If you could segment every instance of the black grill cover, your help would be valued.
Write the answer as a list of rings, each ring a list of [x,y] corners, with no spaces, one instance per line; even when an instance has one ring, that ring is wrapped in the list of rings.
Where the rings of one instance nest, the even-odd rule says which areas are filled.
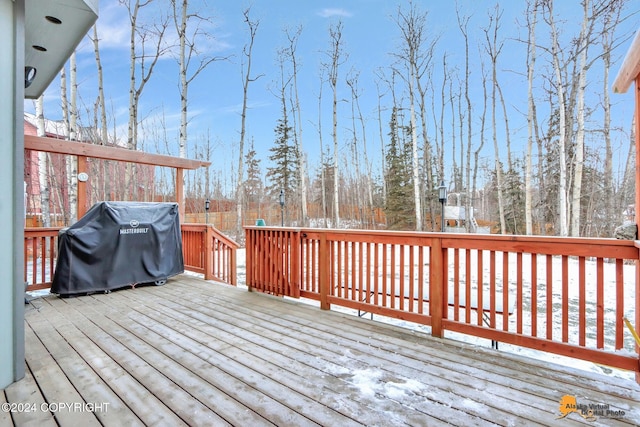
[[[92,207],[76,224],[60,232],[58,247],[59,251],[51,291],[62,296],[111,290],[140,283],[160,282],[184,271],[178,203],[104,202],[99,202]]]

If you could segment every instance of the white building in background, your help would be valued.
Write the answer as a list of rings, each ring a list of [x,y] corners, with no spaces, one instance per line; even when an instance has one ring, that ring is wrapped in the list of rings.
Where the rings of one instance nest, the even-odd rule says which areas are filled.
[[[467,222],[466,207],[462,205],[463,198],[467,195],[463,193],[449,193],[447,196],[447,205],[445,205],[444,213],[445,223],[445,232],[458,233],[464,233],[468,232],[482,234],[490,234],[490,227],[479,226],[475,216],[475,209],[471,209],[468,227],[467,226]],[[452,206],[448,204],[452,202]]]

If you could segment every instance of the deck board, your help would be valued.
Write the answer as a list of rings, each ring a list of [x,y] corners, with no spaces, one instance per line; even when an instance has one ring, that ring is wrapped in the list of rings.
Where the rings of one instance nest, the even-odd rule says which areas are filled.
[[[110,387],[74,349],[59,333],[49,320],[54,320],[41,317],[30,321],[31,328],[27,328],[27,332],[34,327],[38,330],[38,337],[51,356],[59,366],[76,389],[82,391],[82,399],[66,402],[76,402],[80,401],[92,403],[108,402],[107,410],[94,411],[96,417],[102,425],[115,427],[122,426],[143,426],[142,422],[135,414]],[[39,353],[31,351],[26,355],[28,360],[38,357]]]
[[[53,427],[57,426],[54,418],[52,412],[41,411],[42,404],[46,403],[40,391],[36,382],[27,366],[25,373],[25,377],[19,382],[13,384],[5,389],[6,401],[10,404],[14,403],[18,405],[13,407],[10,414],[14,425],[19,426],[36,426]]]
[[[365,351],[369,345],[363,348],[365,338],[360,335],[345,338],[336,336],[335,332],[321,330],[322,324],[311,319],[303,325],[285,319],[298,314],[287,313],[283,316],[277,316],[259,311],[260,306],[253,306],[251,310],[254,315],[250,318],[258,321],[254,323],[242,319],[249,318],[241,305],[234,307],[231,301],[226,301],[224,305],[214,310],[202,305],[198,306],[197,298],[189,297],[191,306],[202,315],[218,318],[224,314],[227,321],[254,333],[267,346],[276,341],[293,347],[302,343],[307,345],[301,349],[306,350],[308,366],[324,365],[322,375],[336,375],[341,378],[348,378],[350,374],[346,372],[343,365],[347,363],[359,373],[380,376],[380,381],[401,385],[414,379],[415,371],[406,368],[405,362],[399,354],[394,354],[396,349],[384,354],[388,357],[380,358]],[[455,384],[450,384],[449,379],[430,375],[426,375],[420,378],[421,382],[429,387],[434,387],[445,392],[437,395],[443,399],[425,399],[417,393],[410,405],[426,415],[441,412],[441,406],[445,405],[457,410],[449,413],[442,421],[465,421],[469,413],[492,422],[505,421],[499,411],[493,411],[490,407],[482,408],[460,408],[459,405],[478,399],[484,399],[482,388],[474,390],[471,396],[455,396]],[[285,351],[290,359],[295,357],[290,349]],[[370,405],[374,408],[377,403],[373,400]],[[236,316],[239,311],[242,315]],[[345,321],[352,320],[346,317]]]
[[[2,410],[0,410],[0,427],[11,427],[13,424],[10,412]],[[3,391],[1,392],[0,393],[0,405],[6,404],[7,402],[6,397],[4,391]]]
[[[0,393],[0,402],[110,403],[107,411],[68,413],[37,412],[8,414],[0,412],[0,427],[7,425],[257,425],[390,425],[619,425],[640,425],[639,386],[635,383],[445,339],[435,339],[426,334],[333,311],[324,311],[311,305],[204,281],[190,275],[179,275],[160,287],[153,286],[67,299],[49,296],[35,300],[26,309],[27,376]],[[574,413],[559,421],[558,401],[565,394],[575,395],[579,400],[605,404],[625,411],[624,418],[586,421]]]
[[[26,361],[35,380],[38,384],[45,400],[58,407],[49,408],[55,412],[55,416],[60,424],[73,425],[80,425],[89,427],[101,425],[91,412],[80,410],[72,410],[58,403],[73,402],[83,402],[82,397],[67,378],[62,369],[40,341],[31,328],[25,328],[25,338],[26,344],[32,351],[26,354]]]

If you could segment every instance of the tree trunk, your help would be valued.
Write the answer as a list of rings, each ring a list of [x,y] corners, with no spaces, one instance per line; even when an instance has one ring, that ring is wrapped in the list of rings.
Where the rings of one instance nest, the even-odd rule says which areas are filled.
[[[492,122],[492,136],[494,145],[495,167],[498,203],[501,234],[506,234],[506,220],[504,211],[503,192],[503,184],[502,165],[500,159],[500,150],[498,142],[496,108],[498,84],[497,77],[497,59],[501,49],[497,48],[497,34],[499,26],[499,17],[496,17],[493,27],[493,33],[490,38],[489,32],[491,26],[485,31],[487,42],[487,51],[491,59],[492,65],[492,89],[491,100]],[[493,17],[489,17],[493,21]]]
[[[529,33],[527,67],[528,95],[528,106],[527,123],[528,135],[525,165],[525,232],[528,236],[533,234],[532,205],[533,194],[532,175],[533,140],[534,136],[533,129],[538,124],[534,122],[534,105],[535,101],[533,93],[533,84],[536,56],[536,49],[535,30],[537,23],[538,0],[530,0],[528,3],[527,14],[528,29]],[[531,10],[531,1],[533,2],[533,9]]]
[[[322,124],[322,102],[323,82],[321,77],[320,82],[320,87],[318,97],[318,133],[320,153],[321,182],[321,197],[322,211],[323,223],[324,229],[328,227],[327,197],[326,190],[326,174],[324,156]]]
[[[469,17],[461,18],[457,12],[458,18],[458,25],[464,37],[465,47],[465,60],[464,83],[464,94],[466,103],[467,117],[467,150],[466,165],[464,173],[466,173],[466,181],[464,187],[467,194],[465,202],[465,227],[467,232],[477,230],[471,230],[473,213],[473,201],[474,191],[471,186],[471,162],[472,140],[472,105],[469,93],[470,72],[469,63],[469,43],[467,30]],[[461,136],[461,147],[462,145],[462,134]],[[462,116],[461,118],[461,126],[462,124]]]
[[[108,126],[106,116],[106,104],[104,92],[103,74],[103,70],[100,57],[98,32],[97,31],[97,25],[93,25],[93,40],[94,52],[98,77],[98,109],[100,117],[100,128],[99,145],[108,145]],[[110,192],[110,180],[109,161],[103,160],[98,163],[101,168],[100,179],[102,180],[101,193],[102,193],[101,200],[107,200]]]
[[[553,14],[553,0],[549,0],[547,3],[549,10],[548,12],[551,29],[552,47],[552,59],[556,85],[555,89],[558,98],[559,124],[559,167],[560,171],[559,184],[559,197],[558,204],[560,231],[560,236],[568,236],[568,209],[567,200],[568,196],[567,185],[566,145],[566,114],[565,89],[563,83],[559,56],[560,50],[558,40],[558,35]]]
[[[239,145],[236,199],[236,237],[239,241],[243,240],[244,235],[242,226],[243,226],[244,180],[244,147],[246,131],[246,122],[249,84],[254,81],[251,77],[252,51],[254,44],[256,32],[259,25],[259,21],[251,21],[249,15],[251,9],[246,9],[243,13],[245,21],[249,30],[249,44],[244,47],[243,52],[247,60],[246,67],[246,72],[243,77],[243,102],[241,116],[241,127]]]
[[[294,35],[287,34],[290,44],[289,49],[292,65],[293,79],[294,115],[297,115],[297,129],[293,136],[298,154],[299,167],[298,165],[299,177],[300,197],[301,219],[301,226],[308,226],[307,187],[306,162],[303,147],[301,109],[300,105],[298,85],[298,72],[296,52],[298,39],[303,28],[299,27]]]
[[[338,126],[337,105],[338,107],[338,83],[339,67],[343,61],[342,54],[342,34],[343,26],[342,21],[338,21],[338,23],[330,26],[329,30],[331,47],[328,53],[330,60],[328,67],[328,79],[332,89],[333,94],[332,103],[332,128],[333,152],[333,228],[340,228],[339,188],[340,186],[339,155]]]
[[[585,119],[585,105],[586,75],[586,67],[588,43],[587,25],[589,18],[589,0],[583,0],[583,17],[582,26],[579,39],[579,78],[577,98],[577,127],[574,157],[574,168],[571,216],[571,236],[576,237],[580,235],[581,204],[582,190],[582,181],[584,162]]]
[[[48,178],[49,164],[48,157],[48,153],[42,152],[38,152],[38,175],[40,190],[40,202],[43,227],[51,227],[50,214],[50,190]],[[43,109],[44,95],[41,95],[36,102],[36,116],[37,134],[40,138],[46,136],[44,114]]]
[[[70,97],[69,120],[69,139],[74,142],[78,137],[77,128],[77,78],[76,55],[74,50],[70,57]],[[78,210],[77,201],[78,192],[77,169],[77,156],[67,156],[67,177],[69,181],[69,210],[70,224],[76,223]]]

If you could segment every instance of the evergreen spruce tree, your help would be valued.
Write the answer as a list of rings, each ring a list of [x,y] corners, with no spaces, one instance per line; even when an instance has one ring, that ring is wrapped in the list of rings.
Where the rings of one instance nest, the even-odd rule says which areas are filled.
[[[333,189],[334,172],[333,165],[333,159],[328,147],[323,157],[324,161],[317,173],[316,177],[312,185],[310,200],[320,208],[321,215],[326,218],[330,218],[333,210],[333,199],[329,196]],[[322,212],[323,200],[323,181],[324,183],[325,205],[326,211]],[[324,171],[324,181],[323,178],[323,169]]]
[[[275,166],[268,168],[266,176],[270,184],[266,189],[269,196],[275,200],[279,197],[280,192],[283,188],[285,192],[285,197],[288,201],[293,197],[298,186],[297,180],[298,172],[298,154],[295,146],[292,140],[292,128],[288,122],[286,107],[283,107],[283,117],[279,119],[275,131],[276,138],[274,146],[270,150],[271,154],[269,158]]]
[[[387,196],[385,208],[385,213],[387,220],[387,228],[391,230],[411,230],[415,229],[415,221],[413,197],[413,188],[411,162],[411,143],[399,138],[400,129],[397,122],[397,110],[394,106],[391,116],[389,137],[390,135],[390,140],[386,154],[387,170],[385,177],[387,189]]]
[[[525,234],[526,230],[525,225],[525,195],[524,184],[522,178],[522,162],[517,159],[513,161],[513,168],[507,171],[504,176],[504,194],[503,192],[506,227],[507,232],[511,234]]]
[[[262,177],[262,172],[260,166],[260,160],[256,158],[257,154],[254,147],[254,141],[252,140],[250,148],[245,157],[246,171],[247,177],[244,183],[244,198],[246,205],[249,209],[255,209],[259,206],[263,196],[264,191]]]

